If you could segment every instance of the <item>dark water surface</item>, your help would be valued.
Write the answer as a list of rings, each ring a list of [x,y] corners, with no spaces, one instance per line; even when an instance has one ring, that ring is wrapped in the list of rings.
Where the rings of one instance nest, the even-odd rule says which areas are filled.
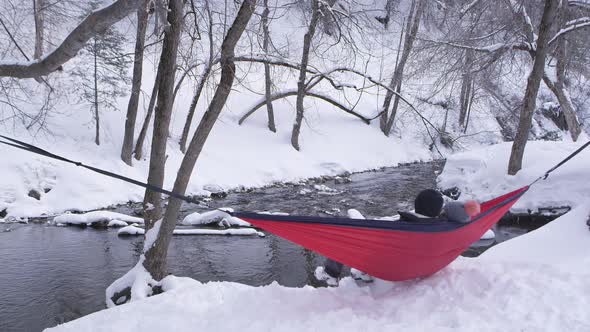
[[[104,309],[104,291],[108,285],[127,271],[136,263],[143,244],[143,237],[118,237],[115,229],[101,229],[69,227],[57,227],[46,224],[0,224],[0,331],[37,331]],[[388,216],[410,207],[416,194],[422,189],[435,187],[436,173],[442,169],[442,162],[415,164],[352,175],[350,183],[337,184],[331,179],[322,184],[334,190],[327,189],[316,182],[296,186],[286,185],[254,190],[250,192],[229,194],[226,198],[207,201],[200,205],[184,205],[181,217],[191,212],[226,206],[239,210],[255,211],[268,210],[311,215],[346,214],[347,209],[356,208],[368,217]],[[298,287],[305,285],[321,286],[312,275],[315,267],[323,261],[322,257],[270,234],[265,237],[249,236],[175,236],[169,248],[169,270],[177,276],[186,276],[202,281],[233,281],[256,286],[276,281],[285,286]],[[116,211],[127,213],[133,211],[136,206],[119,206]],[[477,255],[483,249],[471,249],[470,256]],[[484,249],[494,244],[493,240],[483,244]]]

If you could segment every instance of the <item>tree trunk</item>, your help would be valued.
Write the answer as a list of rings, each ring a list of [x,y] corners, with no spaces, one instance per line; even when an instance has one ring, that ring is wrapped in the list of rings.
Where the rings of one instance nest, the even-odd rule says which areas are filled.
[[[394,74],[390,83],[390,87],[396,91],[401,87],[404,69],[412,49],[414,42],[416,38],[420,23],[423,7],[423,0],[413,0],[410,12],[407,18],[407,22],[406,29],[407,33],[405,36],[402,54],[394,72]],[[393,124],[393,120],[389,117],[395,118],[396,109],[392,111],[392,115],[389,114],[389,107],[394,94],[388,90],[386,94],[382,108],[382,113],[380,121],[381,129],[386,136],[389,136]],[[396,94],[396,99],[399,98]]]
[[[472,51],[467,50],[465,55],[464,70],[462,77],[462,83],[460,99],[460,109],[459,122],[460,126],[464,126],[468,109],[470,104],[470,99],[472,94],[471,90],[473,86],[473,74],[471,73]]]
[[[531,126],[532,120],[536,105],[536,99],[540,83],[544,73],[547,48],[547,43],[549,39],[549,34],[551,29],[552,19],[555,14],[558,0],[545,0],[544,10],[539,29],[537,41],[537,48],[532,70],[527,81],[527,86],[524,98],[523,107],[521,111],[518,129],[512,147],[508,168],[508,174],[515,175],[522,167],[522,161]]]
[[[308,29],[304,37],[301,66],[298,83],[298,90],[296,104],[296,119],[293,128],[291,139],[292,146],[298,151],[300,150],[299,141],[299,136],[304,114],[304,107],[303,103],[305,94],[306,84],[306,76],[309,59],[309,55],[311,44],[316,28],[319,17],[319,0],[312,0],[312,15]]]
[[[100,145],[100,121],[99,114],[98,93],[98,79],[97,74],[98,76],[97,65],[97,58],[98,54],[96,38],[94,40],[94,99],[95,121],[95,141],[96,145]]]
[[[151,95],[149,104],[145,119],[143,124],[135,146],[135,160],[141,160],[142,158],[143,145],[145,140],[151,119],[155,105],[158,93],[160,78],[160,73],[158,70],[155,80]]]
[[[146,0],[142,0],[138,6],[137,15],[137,26],[135,48],[133,74],[131,93],[129,100],[125,125],[125,130],[123,143],[121,153],[121,159],[130,166],[132,166],[132,156],[134,139],[134,135],[141,87],[143,60],[143,53],[148,15],[147,9],[148,1]]]
[[[567,126],[573,141],[576,141],[581,133],[581,128],[576,115],[575,109],[568,93],[566,80],[567,46],[567,39],[563,37],[559,39],[556,51],[557,64],[556,65],[556,79],[555,89],[551,89],[556,95],[560,104],[563,113],[566,120]],[[559,16],[560,26],[565,27],[567,20],[565,10],[565,6],[568,6],[561,1],[559,11]]]
[[[224,106],[232,87],[235,75],[235,65],[233,59],[235,46],[249,22],[256,5],[256,0],[244,0],[232,25],[228,31],[221,48],[221,79],[212,100],[199,125],[189,145],[178,172],[173,189],[174,192],[184,194],[196,162],[211,130]],[[182,201],[176,198],[171,197],[167,206],[162,225],[149,257],[146,257],[150,273],[158,281],[166,275],[166,258],[168,247],[176,222],[178,214]]]
[[[158,71],[160,75],[160,81],[158,85],[158,91],[157,104],[155,110],[154,129],[153,134],[148,177],[148,183],[159,187],[163,187],[165,172],[166,150],[173,101],[172,97],[175,79],[176,61],[183,19],[183,0],[169,0],[167,21],[169,26],[165,33]],[[144,266],[156,281],[162,279],[165,275],[165,255],[161,255],[162,249],[156,244],[150,248],[146,248]],[[144,200],[144,211],[146,230],[146,234],[161,217],[161,194],[146,189]]]
[[[271,132],[276,132],[276,128],[275,124],[273,107],[271,99],[272,92],[271,90],[272,86],[272,82],[270,70],[270,65],[267,63],[264,64],[265,78],[265,92],[266,104],[268,116],[268,127]],[[264,10],[262,14],[263,38],[263,49],[264,52],[268,57],[269,49],[270,34],[269,29],[269,14],[270,12],[268,4],[268,0],[264,0]]]
[[[35,31],[35,40],[34,55],[34,59],[39,59],[43,54],[44,32],[44,0],[33,0],[34,11]]]
[[[198,83],[197,88],[190,105],[185,122],[180,142],[180,149],[184,154],[186,151],[186,146],[188,139],[192,122],[197,105],[203,90],[210,74],[211,74],[214,63],[214,54],[213,49],[214,45],[213,36],[213,21],[208,0],[205,0],[205,7],[209,21],[208,35],[209,43],[209,57],[208,62],[204,70]]]

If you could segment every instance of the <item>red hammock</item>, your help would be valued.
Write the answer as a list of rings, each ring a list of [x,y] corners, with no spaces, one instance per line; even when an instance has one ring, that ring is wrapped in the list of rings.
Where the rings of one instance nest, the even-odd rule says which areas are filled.
[[[431,275],[445,267],[453,261],[473,243],[479,240],[487,230],[491,228],[530,187],[527,186],[481,204],[481,213],[473,218],[469,223],[459,223],[441,219],[434,219],[422,222],[393,221],[293,216],[283,216],[249,213],[233,213],[243,219],[258,227],[332,259],[381,279],[393,281],[402,281]]]

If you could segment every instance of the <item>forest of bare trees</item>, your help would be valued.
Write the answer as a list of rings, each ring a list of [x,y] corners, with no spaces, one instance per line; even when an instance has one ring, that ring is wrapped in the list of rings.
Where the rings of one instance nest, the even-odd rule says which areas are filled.
[[[520,170],[527,140],[553,137],[535,128],[548,121],[558,128],[558,138],[576,141],[588,127],[590,60],[590,2],[559,0],[384,0],[380,1],[308,0],[286,1],[275,0],[119,0],[111,1],[37,0],[0,0],[0,124],[33,132],[52,132],[45,119],[60,110],[60,105],[75,100],[91,113],[99,145],[101,112],[124,112],[126,121],[120,124],[122,161],[133,168],[133,161],[149,157],[148,183],[163,187],[168,149],[175,145],[184,155],[172,189],[183,195],[210,132],[238,87],[259,95],[259,102],[236,110],[241,125],[258,110],[265,109],[266,129],[278,133],[276,113],[287,111],[275,103],[293,97],[290,142],[296,151],[306,150],[300,137],[305,125],[309,100],[355,118],[361,127],[375,123],[374,129],[386,136],[402,136],[408,123],[416,123],[433,151],[456,148],[461,139],[481,134],[475,119],[490,118],[505,140],[514,142],[506,172],[514,175]],[[170,197],[165,208],[161,194],[147,190],[144,199],[146,230],[158,233],[155,241],[145,249],[143,266],[158,281],[167,275],[166,254],[182,201]],[[182,89],[190,91],[191,103],[179,103],[177,96]],[[171,129],[172,118],[183,120],[178,133]],[[361,107],[360,99],[372,101],[374,108]],[[261,78],[261,84],[248,84],[249,76]],[[289,38],[284,38],[286,22],[290,24]]]

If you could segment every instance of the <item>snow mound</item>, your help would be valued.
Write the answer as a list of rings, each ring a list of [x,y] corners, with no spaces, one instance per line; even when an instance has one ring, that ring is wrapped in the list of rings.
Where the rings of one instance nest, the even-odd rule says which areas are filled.
[[[196,212],[190,214],[185,217],[182,222],[183,225],[201,225],[214,223],[218,223],[218,225],[223,227],[240,226],[245,226],[243,227],[252,226],[248,222],[232,216],[224,211],[233,212],[234,209],[226,208],[210,211],[204,213],[200,213]]]
[[[86,225],[89,225],[97,223],[105,223],[109,226],[125,226],[129,223],[135,223],[144,224],[144,219],[109,211],[93,211],[82,214],[74,214],[68,213],[57,216],[53,220],[54,224]],[[122,225],[124,221],[125,225]]]
[[[240,235],[244,236],[251,235],[256,235],[261,237],[265,237],[265,234],[253,228],[243,228],[219,229],[213,229],[195,228],[193,229],[175,229],[173,232],[174,235]],[[118,235],[141,235],[145,234],[145,229],[131,225],[130,226],[124,227],[118,230]]]

